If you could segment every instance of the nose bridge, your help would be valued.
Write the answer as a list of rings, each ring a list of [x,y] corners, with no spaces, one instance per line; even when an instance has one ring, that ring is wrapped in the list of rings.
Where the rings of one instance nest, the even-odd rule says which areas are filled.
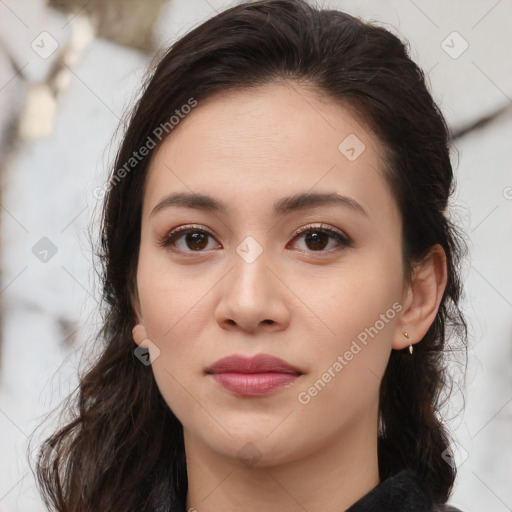
[[[231,281],[230,286],[235,293],[239,303],[243,304],[246,306],[271,300],[271,298],[278,291],[273,289],[276,283],[271,281],[275,278],[268,268],[269,260],[269,254],[255,238],[248,236],[236,248],[233,257],[233,269],[231,273]]]
[[[235,323],[247,330],[255,329],[260,323],[277,323],[282,324],[288,318],[287,309],[284,299],[281,295],[282,291],[279,281],[271,270],[272,264],[270,255],[256,239],[249,236],[244,239],[235,249],[232,255],[232,267],[225,279],[217,309],[216,315],[219,322],[225,325]]]

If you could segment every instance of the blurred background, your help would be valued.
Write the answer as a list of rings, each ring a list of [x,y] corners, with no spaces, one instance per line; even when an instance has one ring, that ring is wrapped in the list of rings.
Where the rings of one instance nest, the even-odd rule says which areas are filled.
[[[0,512],[35,512],[44,511],[27,458],[27,437],[77,384],[77,369],[91,356],[88,341],[100,324],[97,312],[99,294],[87,229],[95,230],[106,177],[120,138],[116,130],[125,111],[134,103],[146,69],[157,49],[168,45],[197,24],[237,2],[218,0],[88,0],[0,0],[0,215],[1,239],[0,438]],[[460,467],[451,503],[468,512],[512,512],[512,217],[512,0],[415,0],[333,1],[316,2],[320,6],[337,8],[378,23],[410,40],[412,56],[427,73],[434,95],[453,131],[453,163],[459,186],[453,199],[454,217],[468,236],[470,256],[464,267],[465,295],[463,303],[470,329],[469,362],[464,394],[456,392],[447,412],[448,425],[457,441],[455,459],[446,461]],[[454,372],[461,366],[454,361]]]

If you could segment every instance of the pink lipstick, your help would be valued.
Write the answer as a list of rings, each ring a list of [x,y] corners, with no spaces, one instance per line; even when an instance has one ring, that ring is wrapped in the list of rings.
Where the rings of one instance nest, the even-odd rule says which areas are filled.
[[[247,357],[236,355],[226,357],[219,360],[206,370],[219,385],[231,393],[241,396],[265,396],[290,385],[303,373],[298,369],[279,358],[266,354],[259,354],[253,357]]]

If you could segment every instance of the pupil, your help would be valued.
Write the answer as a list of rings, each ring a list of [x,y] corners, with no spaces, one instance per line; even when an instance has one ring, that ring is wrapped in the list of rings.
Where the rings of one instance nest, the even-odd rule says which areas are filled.
[[[326,238],[326,234],[325,233],[321,233],[313,232],[306,236],[306,243],[312,243],[313,245],[312,249],[322,249],[327,245],[324,243],[322,243],[321,239],[322,237]]]
[[[200,233],[188,233],[186,236],[187,240],[187,244],[191,250],[199,250],[204,248],[207,244],[206,237],[204,234]],[[202,240],[203,243],[201,243],[201,238]]]

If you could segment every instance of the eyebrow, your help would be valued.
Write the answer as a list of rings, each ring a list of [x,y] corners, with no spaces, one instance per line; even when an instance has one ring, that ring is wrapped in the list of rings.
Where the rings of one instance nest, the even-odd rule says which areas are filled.
[[[352,210],[355,212],[369,217],[368,213],[360,203],[349,197],[341,195],[337,193],[301,193],[282,198],[276,201],[273,206],[273,214],[279,216],[283,216],[292,212],[320,206],[341,206]],[[220,213],[227,213],[229,209],[226,204],[207,195],[196,193],[173,193],[163,198],[152,210],[150,217],[162,210],[172,207],[182,207],[191,208]]]

